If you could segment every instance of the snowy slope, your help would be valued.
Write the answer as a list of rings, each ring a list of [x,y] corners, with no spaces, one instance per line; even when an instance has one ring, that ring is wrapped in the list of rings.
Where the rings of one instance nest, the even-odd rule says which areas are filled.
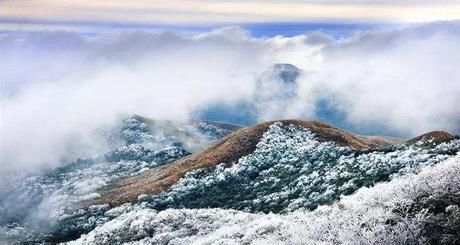
[[[65,231],[64,235],[60,235],[61,224],[80,203],[100,197],[96,190],[102,187],[109,185],[112,181],[124,177],[138,174],[147,170],[183,157],[208,146],[234,130],[229,126],[197,121],[178,123],[155,121],[136,116],[125,120],[117,127],[108,131],[106,138],[112,149],[108,152],[92,159],[80,159],[74,162],[64,163],[62,167],[34,176],[12,178],[0,191],[0,240],[16,241],[68,239],[69,234],[76,233],[72,228],[70,232]],[[58,234],[50,235],[50,231],[57,230]],[[87,227],[85,231],[91,228]]]
[[[117,230],[101,235],[113,242],[110,237],[124,241],[124,234],[136,233],[127,236],[126,241],[133,241],[145,238],[148,243],[162,243],[160,238],[167,237],[165,241],[183,236],[185,244],[189,243],[193,232],[199,233],[208,231],[214,225],[228,219],[238,227],[249,222],[244,218],[264,219],[268,217],[274,217],[268,226],[285,224],[284,218],[298,212],[310,214],[307,210],[313,210],[319,205],[332,204],[342,197],[358,190],[363,191],[362,187],[371,187],[377,183],[418,173],[421,169],[455,157],[460,148],[460,140],[443,143],[433,147],[426,147],[421,143],[413,145],[400,145],[369,152],[356,151],[348,147],[339,146],[332,142],[319,142],[312,132],[299,126],[276,123],[271,125],[258,144],[254,153],[241,158],[238,162],[229,167],[224,163],[215,167],[193,171],[184,177],[167,191],[156,195],[140,195],[136,204],[127,204],[112,209],[107,205],[93,206],[91,211],[74,220],[73,226],[79,227],[92,226],[99,226],[111,219],[124,220],[120,223],[114,221],[122,230]],[[136,223],[127,227],[150,227],[145,222],[154,222],[153,228],[136,229],[127,232],[123,226],[124,221]],[[166,217],[156,221],[157,211]],[[197,222],[204,222],[198,227],[192,226]],[[163,234],[162,227],[172,234]],[[260,211],[267,212],[269,216],[261,215]],[[146,221],[142,217],[152,217]],[[209,210],[210,206],[218,210]],[[301,227],[293,223],[292,227]],[[91,234],[97,234],[97,229]],[[244,212],[232,211],[236,209]],[[176,214],[179,220],[175,221]],[[148,237],[153,237],[151,242]],[[190,210],[182,208],[194,208]]]
[[[370,188],[364,188],[332,205],[320,207],[313,211],[299,210],[286,214],[263,214],[221,209],[171,209],[159,212],[140,205],[123,207],[124,213],[70,244],[247,244],[425,244],[437,241],[448,244],[458,243],[460,224],[460,211],[458,194],[460,190],[460,154],[435,166],[426,166],[418,173],[398,177],[387,183],[382,183]],[[438,200],[447,196],[457,197],[439,206],[442,210],[441,215],[429,208],[413,211],[408,208],[423,204],[423,199]],[[427,224],[438,225],[445,228],[445,231],[428,230]]]
[[[109,136],[114,149],[97,158],[78,161],[44,175],[33,176],[10,185],[0,200],[0,238],[10,242],[62,242],[74,240],[71,244],[263,244],[283,243],[287,244],[388,243],[392,241],[411,243],[444,239],[450,244],[457,235],[451,233],[458,228],[458,193],[460,186],[458,181],[460,139],[434,145],[419,142],[363,151],[319,139],[317,135],[307,128],[292,124],[272,123],[261,137],[253,152],[240,158],[231,165],[225,162],[219,165],[189,172],[168,190],[158,194],[139,195],[135,203],[112,207],[106,204],[96,205],[85,208],[81,204],[99,197],[98,188],[106,188],[117,179],[138,174],[188,154],[194,149],[208,145],[230,132],[229,128],[206,122],[194,122],[172,127],[169,122],[153,122],[138,117],[127,120]],[[427,232],[428,223],[441,228],[434,232]]]

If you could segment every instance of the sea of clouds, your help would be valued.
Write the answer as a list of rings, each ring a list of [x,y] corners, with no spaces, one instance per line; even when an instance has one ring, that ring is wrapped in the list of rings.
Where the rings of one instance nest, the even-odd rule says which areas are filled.
[[[259,78],[276,79],[262,75],[276,63],[290,63],[303,71],[297,81],[295,96],[284,101],[278,97],[256,108],[259,121],[284,118],[316,119],[319,101],[326,101],[344,115],[345,122],[358,128],[373,125],[392,130],[403,136],[412,136],[432,129],[443,129],[455,133],[460,131],[460,71],[460,22],[439,22],[411,25],[391,29],[358,32],[350,37],[338,39],[319,31],[291,37],[280,36],[256,38],[240,27],[232,26],[190,36],[176,33],[122,32],[94,36],[68,32],[11,32],[0,37],[1,59],[1,104],[0,171],[34,170],[58,166],[63,160],[100,154],[105,148],[103,131],[123,116],[137,114],[158,119],[187,120],[196,112],[217,104],[231,105],[254,99]],[[279,93],[279,85],[273,88],[273,93]]]

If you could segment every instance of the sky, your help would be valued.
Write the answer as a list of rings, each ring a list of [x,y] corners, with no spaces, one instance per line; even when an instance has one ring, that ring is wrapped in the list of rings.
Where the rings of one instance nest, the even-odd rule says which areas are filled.
[[[0,171],[12,168],[31,169],[58,166],[64,159],[100,155],[106,147],[101,132],[119,122],[120,118],[135,114],[157,119],[184,120],[200,117],[246,124],[285,118],[316,119],[362,134],[380,134],[409,138],[431,130],[446,130],[455,134],[460,134],[460,46],[460,2],[416,0],[388,1],[345,0],[287,1],[213,1],[209,0],[199,1],[138,1],[2,0],[0,4],[0,103],[1,107],[0,144]],[[300,70],[294,83],[279,79],[279,67]],[[294,66],[280,66],[275,64],[290,64]]]
[[[445,20],[454,20],[460,18],[460,1],[456,0],[290,0],[283,1],[277,0],[159,0],[152,1],[142,0],[124,1],[120,0],[1,0],[0,5],[0,30],[6,31],[69,30],[84,32],[95,32],[110,29],[139,29],[160,30],[178,28],[184,31],[199,31],[206,28],[232,24],[293,23],[377,23],[423,22]]]

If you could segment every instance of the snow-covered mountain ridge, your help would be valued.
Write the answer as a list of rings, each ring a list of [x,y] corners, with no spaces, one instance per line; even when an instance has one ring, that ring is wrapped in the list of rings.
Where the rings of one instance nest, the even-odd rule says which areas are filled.
[[[439,186],[427,193],[418,190],[402,199],[391,199],[391,195],[401,195],[398,183],[420,178],[426,171],[447,171],[448,177],[454,174],[460,148],[460,141],[447,134],[437,139],[437,134],[429,134],[418,141],[394,145],[377,137],[358,136],[326,124],[312,121],[287,120],[268,122],[246,128],[218,123],[193,121],[185,123],[160,122],[136,116],[127,120],[108,137],[115,143],[113,149],[98,158],[79,160],[45,175],[33,176],[12,184],[6,193],[1,193],[0,238],[8,243],[37,241],[55,243],[73,240],[77,244],[238,244],[277,243],[300,244],[323,243],[327,244],[372,241],[376,243],[390,239],[401,239],[412,232],[418,236],[407,241],[424,241],[428,239],[445,239],[450,243],[455,236],[448,229],[435,234],[427,233],[419,222],[435,219],[442,226],[453,230],[458,224],[455,220],[455,181],[436,180]],[[380,203],[375,195],[370,199],[362,194],[366,189],[378,193],[382,185],[398,189]],[[347,200],[360,203],[356,208],[347,204]],[[384,237],[377,237],[377,230],[383,231]],[[441,204],[435,200],[448,196]],[[318,222],[318,228],[312,227],[311,222]],[[369,215],[375,207],[377,216]],[[337,226],[326,231],[326,226]],[[355,228],[356,223],[364,224]]]
[[[460,140],[451,140],[433,145],[434,138],[412,144],[405,144],[366,151],[358,150],[329,141],[321,142],[312,131],[298,125],[278,122],[270,124],[259,140],[254,151],[231,165],[223,163],[213,167],[195,170],[187,174],[167,190],[158,194],[138,196],[137,202],[113,208],[107,205],[93,206],[93,214],[83,219],[102,223],[113,219],[71,244],[224,244],[381,244],[408,243],[430,244],[436,241],[446,244],[455,244],[458,237],[456,231],[460,226],[457,195],[460,185],[458,181]]]
[[[289,131],[277,132],[290,141],[285,145],[283,149],[272,149],[266,150],[265,155],[271,154],[275,154],[279,151],[286,152],[286,149],[291,149],[295,146],[290,138],[293,130],[310,132],[312,135],[305,135],[299,140],[298,144],[306,144],[311,141],[323,145],[319,143],[330,143],[335,147],[339,146],[346,147],[351,152],[358,155],[376,150],[383,151],[394,151],[393,146],[387,138],[376,136],[358,136],[340,129],[321,122],[313,121],[291,120],[282,120],[278,122],[272,121],[241,129],[229,135],[211,147],[201,152],[192,155],[165,166],[148,171],[140,175],[125,179],[111,186],[111,188],[102,192],[102,198],[95,202],[101,204],[108,203],[115,206],[128,202],[137,201],[137,197],[142,194],[159,193],[166,190],[171,186],[176,183],[186,174],[194,170],[205,168],[214,167],[222,163],[231,164],[238,161],[243,157],[252,154],[263,140],[265,134],[270,135],[270,127],[277,123],[285,124],[286,127],[291,125],[296,128]],[[303,164],[310,159],[302,153],[295,152],[294,155]],[[438,142],[448,141],[454,138],[445,132],[445,137]],[[335,165],[336,159],[326,157],[324,160],[330,164]],[[325,155],[329,155],[329,151],[336,151],[335,148],[325,150]],[[349,153],[339,152],[336,157],[346,155]],[[277,163],[278,159],[273,159],[272,163]],[[414,142],[413,139],[407,142]]]
[[[63,163],[63,166],[44,173],[25,177],[20,176],[9,178],[0,190],[0,243],[5,240],[9,243],[28,241],[52,241],[67,240],[73,236],[69,234],[79,234],[78,229],[64,228],[70,230],[60,235],[61,225],[80,204],[98,197],[97,190],[108,185],[113,181],[128,176],[137,175],[147,170],[178,159],[207,147],[214,142],[239,127],[229,124],[198,121],[180,122],[157,121],[138,116],[134,116],[125,120],[119,125],[112,129],[108,129],[106,137],[111,150],[97,157],[90,159],[79,159],[73,162]],[[85,232],[91,227],[86,227]]]
[[[223,209],[169,209],[162,211],[148,208],[142,204],[121,206],[117,211],[117,218],[98,227],[88,234],[69,244],[227,244],[331,244],[458,244],[460,227],[460,210],[458,193],[460,192],[460,154],[437,165],[424,167],[420,172],[397,177],[391,181],[378,184],[370,188],[362,188],[353,195],[343,197],[340,201],[332,205],[321,206],[313,211],[299,210],[285,214],[265,214]]]

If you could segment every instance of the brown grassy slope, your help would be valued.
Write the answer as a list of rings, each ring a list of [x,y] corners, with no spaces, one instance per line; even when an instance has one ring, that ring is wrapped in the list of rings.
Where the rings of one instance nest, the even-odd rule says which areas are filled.
[[[450,141],[454,139],[454,136],[444,131],[432,131],[427,133],[426,133],[411,139],[407,141],[408,142],[406,143],[413,144],[419,141],[426,141],[424,142],[430,141],[432,145],[433,144],[436,145],[441,143]]]
[[[379,146],[393,145],[397,144],[401,144],[405,143],[405,141],[399,138],[394,137],[382,136],[369,136],[361,135],[359,136]]]
[[[148,171],[136,176],[126,178],[115,183],[105,190],[101,192],[101,198],[95,201],[100,204],[108,203],[112,206],[116,206],[128,202],[135,202],[140,194],[150,194],[162,192],[167,189],[175,183],[186,173],[196,169],[214,166],[220,163],[231,163],[236,161],[240,158],[253,152],[262,135],[273,122],[273,121],[246,128],[242,128],[222,139],[221,141],[200,153],[194,154],[182,159],[166,165]],[[319,141],[332,141],[342,146],[348,146],[358,150],[365,150],[381,146],[383,143],[381,141],[371,140],[351,134],[345,131],[317,121],[285,120],[280,120],[284,124],[292,124],[308,128],[315,133]]]

